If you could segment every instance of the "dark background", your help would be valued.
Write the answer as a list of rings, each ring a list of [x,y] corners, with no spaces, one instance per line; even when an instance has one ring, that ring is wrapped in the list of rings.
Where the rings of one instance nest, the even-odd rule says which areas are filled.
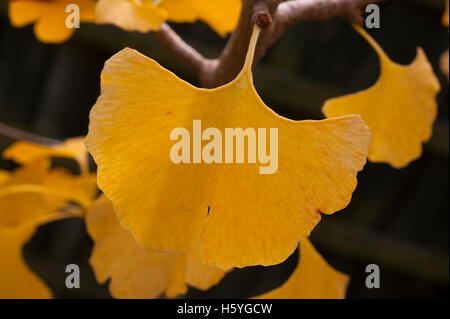
[[[381,4],[381,29],[370,32],[394,61],[404,64],[413,61],[416,46],[423,47],[441,82],[442,90],[438,96],[439,112],[432,139],[425,145],[423,156],[406,168],[398,170],[384,164],[369,163],[359,175],[359,183],[351,204],[341,212],[325,217],[312,234],[312,241],[325,258],[337,269],[351,275],[348,298],[448,298],[449,266],[449,217],[448,206],[449,170],[448,82],[438,69],[439,56],[448,48],[448,29],[440,24],[444,0],[399,0]],[[0,122],[40,135],[59,139],[87,134],[89,111],[99,94],[99,77],[104,61],[127,45],[153,58],[182,78],[196,84],[196,75],[158,43],[151,34],[128,33],[111,26],[83,24],[72,39],[61,45],[45,45],[36,40],[30,27],[17,29],[10,26],[7,16],[7,5],[0,1]],[[292,119],[322,119],[321,106],[326,99],[367,88],[378,78],[378,62],[374,50],[342,19],[337,18],[324,22],[304,22],[290,29],[255,68],[255,84],[263,100],[277,112]],[[81,220],[73,219],[42,226],[24,251],[27,262],[51,287],[55,297],[74,298],[98,298],[109,297],[107,286],[97,284],[88,260],[92,244]],[[232,271],[222,282],[206,293],[191,288],[187,297],[251,297],[281,285],[294,269],[298,257],[295,253],[283,264],[271,267],[253,267]],[[226,42],[201,23],[173,26],[190,43],[208,57],[216,57]],[[66,290],[64,268],[70,262],[81,266],[81,289]],[[365,266],[372,263],[379,264],[381,271],[381,288],[369,290],[365,286]],[[13,141],[0,134],[0,152]],[[0,168],[14,168],[11,162],[1,161]]]

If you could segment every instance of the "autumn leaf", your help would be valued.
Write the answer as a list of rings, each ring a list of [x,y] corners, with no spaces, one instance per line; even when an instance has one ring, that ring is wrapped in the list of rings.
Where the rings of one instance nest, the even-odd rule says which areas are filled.
[[[24,259],[22,253],[23,247],[31,238],[34,234],[38,226],[48,223],[67,218],[78,216],[70,212],[55,212],[39,216],[33,219],[25,220],[18,227],[4,227],[0,226],[0,250],[2,253],[0,256],[0,299],[47,299],[52,297],[51,291],[43,281],[29,268]]]
[[[5,182],[5,181],[9,179],[10,175],[11,174],[7,171],[0,170],[0,187],[1,185],[1,184]]]
[[[287,281],[280,287],[274,290],[254,298],[263,299],[341,299],[345,298],[347,288],[349,280],[348,276],[337,271],[330,266],[316,250],[308,239],[300,240],[299,249],[300,255],[298,264],[295,270]]]
[[[87,150],[84,143],[84,137],[68,138],[62,143],[51,146],[42,145],[24,141],[19,141],[13,144],[3,152],[3,158],[13,160],[22,165],[26,165],[39,159],[55,157],[71,158],[77,161],[78,164],[82,173],[87,174],[89,169],[88,164],[88,157]]]
[[[44,185],[44,180],[46,175],[49,171],[49,161],[42,160],[17,169],[11,174],[9,178],[0,185],[0,228],[7,227],[16,227],[28,222],[42,217],[43,215],[52,214],[58,209],[61,204],[59,200],[53,201],[47,200],[43,194],[43,190],[47,190]]]
[[[36,219],[41,219],[48,215],[53,215],[54,212],[62,208],[70,202],[78,203],[82,207],[87,208],[90,204],[91,199],[88,195],[88,190],[92,188],[93,178],[79,177],[67,176],[67,180],[63,181],[59,178],[54,177],[56,172],[49,171],[47,161],[39,161],[18,169],[12,173],[10,178],[3,182],[0,186],[0,228],[5,227],[13,228],[32,221]],[[56,179],[60,182],[55,183]]]
[[[376,162],[386,162],[397,168],[403,168],[422,154],[422,143],[428,140],[432,134],[432,128],[437,112],[437,104],[435,98],[440,89],[439,83],[422,49],[418,47],[416,59],[409,66],[403,66],[392,62],[378,45],[364,30],[357,26],[356,30],[370,43],[379,56],[381,70],[378,81],[369,89],[341,97],[331,99],[325,102],[322,110],[328,118],[352,114],[359,114],[371,130],[372,136],[369,152],[369,160]]]
[[[158,30],[160,26],[167,18],[167,12],[164,10],[154,5],[152,1],[147,1],[141,2],[130,0],[100,0],[96,7],[96,23],[103,24],[110,23],[128,31],[136,31],[145,32]]]
[[[25,153],[23,158],[25,166],[17,168],[14,172],[0,171],[0,248],[2,252],[0,259],[0,298],[50,298],[51,294],[48,288],[28,267],[22,257],[22,247],[32,236],[39,225],[70,217],[82,216],[82,208],[86,209],[97,192],[95,174],[75,176],[68,171],[61,168],[51,169],[49,160],[44,155],[33,161],[28,157],[31,153]],[[76,209],[65,209],[71,201],[81,206]],[[20,141],[20,145],[27,145]]]
[[[86,143],[98,166],[98,185],[111,200],[123,227],[131,230],[141,245],[148,250],[184,253],[199,243],[203,262],[225,269],[259,264],[270,265],[282,262],[295,250],[298,240],[307,236],[321,218],[320,212],[330,214],[342,209],[348,204],[357,183],[356,176],[365,164],[370,136],[370,132],[358,115],[319,121],[292,121],[276,114],[262,102],[252,83],[251,65],[259,30],[256,26],[245,65],[239,76],[228,85],[212,90],[196,88],[178,78],[152,60],[131,49],[124,49],[107,61],[101,76],[101,95],[91,112],[89,131]],[[216,128],[223,132],[225,128],[277,128],[279,133],[279,161],[276,174],[260,174],[259,164],[173,163],[169,155],[174,143],[170,141],[171,131],[176,128],[192,129],[193,120],[200,120],[202,126]]]
[[[34,233],[35,227],[19,227],[15,229],[6,229],[0,228],[0,250],[2,253],[0,256],[0,299],[46,299],[51,298],[51,294],[50,290],[44,282],[39,277],[35,275],[25,262],[22,253],[22,247],[31,237]]]
[[[77,200],[76,190],[72,187],[65,192],[61,183],[54,183],[55,178],[49,168],[49,163],[46,159],[33,162],[10,173],[1,171],[0,190],[0,249],[2,253],[0,257],[0,298],[29,298],[38,299],[51,297],[50,291],[43,281],[34,274],[25,263],[22,256],[22,248],[33,235],[38,226],[46,223],[79,215],[72,212],[64,212],[58,211],[62,206],[66,205],[69,199]]]
[[[168,20],[176,22],[194,22],[198,20],[204,21],[206,23],[221,36],[225,36],[229,32],[233,31],[237,24],[242,3],[241,0],[224,0],[220,1],[200,0],[162,0],[159,6],[167,11],[168,15]]]
[[[15,227],[32,220],[53,213],[70,202],[74,202],[86,209],[97,193],[96,180],[96,175],[88,173],[87,154],[83,138],[74,138],[53,146],[47,146],[21,141],[14,143],[3,152],[2,157],[6,159],[11,159],[25,166],[17,168],[13,173],[3,173],[4,177],[0,178],[0,226]],[[78,177],[63,168],[51,169],[49,159],[52,157],[63,157],[74,158],[79,164],[83,174]]]
[[[80,22],[94,22],[95,18],[95,6],[96,2],[93,0],[58,0],[50,1],[28,0],[22,1],[13,1],[9,3],[9,15],[12,26],[21,27],[34,23],[34,31],[36,36],[41,42],[50,43],[61,43],[69,39],[76,29],[66,27],[66,20],[69,14],[66,11],[66,7],[70,4],[74,4],[79,6]]]
[[[444,13],[442,17],[442,24],[448,27],[449,25],[449,0],[446,0],[446,7]]]
[[[140,1],[134,0],[100,0],[96,9],[96,23],[109,23],[114,24],[128,31],[138,31],[143,32],[156,31],[164,21],[171,21],[181,23],[191,23],[200,20],[205,22],[219,34],[224,36],[235,28],[238,20],[241,6],[241,0],[224,0],[220,1],[200,0],[166,0],[160,1],[144,0]]]
[[[0,227],[15,227],[38,218],[51,214],[71,202],[77,203],[82,208],[87,209],[97,193],[96,180],[96,174],[88,174],[87,159],[87,151],[85,147],[83,138],[73,138],[54,146],[48,146],[35,144],[24,141],[20,141],[15,143],[3,152],[2,157],[6,159],[11,159],[24,166],[18,168],[13,172],[1,172],[0,177]],[[76,159],[80,165],[83,175],[73,175],[68,170],[61,168],[51,169],[49,157],[67,157]]]
[[[98,189],[96,183],[97,176],[95,174],[79,175],[73,175],[69,170],[59,167],[51,170],[44,178],[44,185],[51,189],[57,189],[62,194],[67,194],[67,196],[60,196],[60,201],[61,205],[67,203],[67,199],[70,199],[84,209],[88,209],[94,199],[98,193]],[[49,200],[55,201],[56,200],[50,193]],[[68,197],[69,193],[71,197]]]
[[[93,203],[86,217],[87,230],[94,241],[94,245],[90,261],[98,281],[102,284],[111,278],[109,287],[112,295],[117,298],[155,298],[165,293],[168,298],[187,293],[187,284],[205,291],[220,281],[226,273],[218,268],[204,265],[200,261],[198,248],[188,253],[179,255],[150,252],[141,248],[130,232],[122,228],[116,218],[111,202],[103,195]]]

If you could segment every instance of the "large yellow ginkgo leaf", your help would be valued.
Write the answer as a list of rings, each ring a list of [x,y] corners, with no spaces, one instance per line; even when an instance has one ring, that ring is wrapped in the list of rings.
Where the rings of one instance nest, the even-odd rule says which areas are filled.
[[[118,298],[155,298],[164,293],[170,298],[187,292],[187,284],[205,290],[218,283],[226,272],[216,267],[206,266],[201,263],[198,249],[194,249],[191,253],[179,255],[149,252],[141,248],[130,232],[121,227],[115,215],[111,202],[103,195],[93,203],[86,217],[87,229],[94,241],[94,245],[90,261],[99,282],[102,283],[111,277],[110,288],[111,294]]]
[[[349,280],[348,276],[337,271],[330,266],[316,250],[308,239],[303,239],[300,243],[299,249],[300,253],[299,262],[297,267],[289,279],[281,287],[255,298],[261,299],[341,299],[345,298],[347,288]]]
[[[50,43],[60,43],[68,40],[76,29],[67,27],[66,21],[70,13],[66,12],[67,6],[71,4],[77,5],[79,9],[80,19],[81,22],[94,22],[95,18],[95,6],[96,2],[93,0],[53,0],[49,1],[31,0],[23,0],[19,1],[11,1],[9,5],[9,15],[12,25],[16,27],[22,27],[35,22],[34,29],[35,35],[41,42]]]
[[[15,143],[6,149],[3,153],[3,158],[13,160],[20,164],[25,165],[40,159],[54,157],[62,157],[71,158],[77,161],[80,167],[80,169],[83,173],[87,173],[89,169],[88,166],[88,157],[87,150],[84,143],[84,137],[78,137],[76,138],[69,138],[62,143],[51,146],[47,146],[24,141],[20,141]]]
[[[437,114],[437,104],[435,98],[440,89],[439,83],[422,49],[418,47],[416,59],[408,66],[403,66],[392,62],[374,40],[360,27],[355,27],[358,32],[370,43],[379,56],[381,70],[379,80],[370,88],[360,92],[328,100],[323,107],[323,112],[328,117],[336,117],[351,114],[359,114],[371,129],[372,137],[368,159],[374,162],[386,162],[397,168],[404,167],[422,154],[422,143],[430,138],[432,133],[432,126]]]
[[[319,121],[292,121],[277,115],[262,102],[252,83],[251,66],[259,29],[255,27],[244,69],[236,79],[227,85],[213,90],[196,88],[178,78],[152,60],[131,49],[124,49],[107,61],[101,76],[101,95],[91,112],[89,131],[86,143],[98,166],[98,185],[112,201],[123,227],[130,229],[143,247],[156,251],[185,252],[199,244],[203,262],[225,269],[259,264],[270,265],[280,263],[294,251],[300,239],[307,236],[320,219],[320,213],[331,214],[344,208],[349,202],[357,183],[356,174],[365,164],[371,132],[358,115]],[[169,154],[175,142],[169,139],[174,128],[185,128],[192,133],[194,120],[200,120],[202,128],[215,128],[223,133],[228,128],[278,129],[278,137],[268,132],[266,146],[261,133],[259,147],[261,153],[265,145],[277,163],[277,169],[272,169],[273,174],[260,174],[260,170],[270,170],[269,164],[245,163],[173,163]],[[277,140],[278,157],[273,156],[276,150],[268,146],[270,139]],[[194,146],[193,157],[201,157],[201,149]],[[237,158],[233,151],[232,161]]]

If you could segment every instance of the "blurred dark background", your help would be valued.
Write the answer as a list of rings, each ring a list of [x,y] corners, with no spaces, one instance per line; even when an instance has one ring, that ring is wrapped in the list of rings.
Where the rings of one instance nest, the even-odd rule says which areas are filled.
[[[312,234],[312,241],[324,257],[337,269],[351,275],[348,298],[447,298],[449,277],[449,169],[448,82],[438,68],[439,57],[448,47],[448,29],[440,24],[444,6],[444,0],[399,0],[381,4],[381,29],[370,32],[394,61],[404,64],[412,62],[418,45],[423,47],[441,83],[442,91],[438,96],[439,112],[432,139],[425,145],[423,156],[400,171],[387,165],[369,163],[359,175],[359,183],[351,204],[341,212],[325,217]],[[156,41],[151,34],[128,33],[112,26],[83,25],[73,38],[61,45],[45,45],[36,40],[30,27],[19,29],[11,27],[7,17],[7,5],[0,1],[0,122],[43,136],[59,139],[87,134],[89,111],[99,94],[99,76],[105,60],[124,47],[132,47],[152,58],[187,81],[197,85],[196,75]],[[321,106],[326,99],[367,88],[378,78],[378,62],[374,50],[342,19],[337,18],[324,22],[304,22],[290,29],[255,68],[255,84],[263,100],[277,112],[292,119],[322,119]],[[88,262],[92,243],[81,220],[73,219],[42,226],[23,252],[30,267],[42,277],[52,289],[55,297],[72,298],[109,298],[107,285],[97,285]],[[283,264],[271,267],[252,267],[233,271],[217,286],[206,293],[191,288],[187,297],[251,297],[281,285],[295,268],[298,257],[296,253]],[[184,38],[207,57],[216,57],[226,42],[201,23],[173,26]],[[68,290],[65,286],[65,266],[71,262],[81,266],[81,289]],[[365,286],[365,266],[373,262],[381,268],[381,288],[369,290]],[[0,135],[0,151],[12,143],[10,138]],[[11,162],[1,161],[0,168],[13,168]]]

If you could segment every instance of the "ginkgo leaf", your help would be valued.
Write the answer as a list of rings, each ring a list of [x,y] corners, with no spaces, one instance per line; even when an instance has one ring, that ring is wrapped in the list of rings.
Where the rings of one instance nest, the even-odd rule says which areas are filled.
[[[6,149],[3,153],[3,158],[13,160],[20,164],[25,165],[40,159],[44,159],[54,157],[60,157],[71,158],[77,161],[80,167],[81,173],[87,173],[89,169],[88,166],[88,156],[86,146],[85,146],[83,137],[79,137],[75,138],[71,138],[67,139],[62,143],[51,146],[47,146],[24,141],[20,141],[15,143]]]
[[[449,0],[447,0],[446,3],[446,7],[444,13],[442,17],[442,21],[443,25],[447,26],[448,28],[449,24]]]
[[[57,210],[59,204],[53,205],[45,200],[41,193],[27,193],[19,191],[15,192],[13,187],[19,187],[22,185],[31,185],[36,186],[43,185],[45,176],[49,170],[49,162],[45,160],[37,161],[26,166],[17,169],[11,174],[10,178],[3,183],[0,187],[0,227],[15,227],[25,223],[28,221],[39,217],[43,214],[50,214]]]
[[[57,211],[71,201],[76,202],[82,206],[88,207],[94,194],[95,176],[90,175],[74,176],[67,172],[60,169],[50,170],[50,161],[41,159],[28,163],[11,173],[1,171],[0,176],[0,249],[2,253],[0,259],[0,298],[50,298],[51,294],[48,288],[28,267],[25,263],[22,256],[22,247],[32,236],[39,225],[57,220],[81,215],[80,209],[63,211]]]
[[[67,203],[67,199],[74,201],[82,207],[86,209],[90,206],[93,199],[97,194],[98,191],[96,183],[96,174],[80,175],[74,175],[69,171],[67,169],[58,167],[52,170],[44,176],[43,185],[57,190],[62,193],[70,194],[70,197],[65,196],[61,196],[60,199],[61,206]],[[51,193],[48,200],[53,201],[58,200]]]
[[[97,6],[96,13],[96,23],[112,23],[126,30],[145,32],[158,30],[161,24],[167,20],[182,23],[190,22],[191,23],[201,19],[219,34],[224,36],[235,28],[237,24],[241,7],[241,0],[223,0],[219,1],[203,0],[164,0],[160,1],[152,0],[100,0]]]
[[[45,283],[29,269],[23,258],[22,251],[23,245],[31,238],[34,233],[34,227],[20,227],[13,229],[4,229],[0,228],[0,258],[0,299],[44,299],[51,298],[51,292]]]
[[[108,23],[113,24],[125,30],[145,32],[158,30],[160,26],[167,18],[167,14],[165,10],[154,5],[152,1],[142,1],[142,2],[131,0],[100,0],[96,7],[96,23]]]
[[[197,20],[201,20],[208,24],[215,31],[222,36],[234,30],[237,24],[242,4],[240,0],[223,0],[219,1],[201,0],[164,0],[160,2],[159,6],[167,10],[169,20],[176,22],[193,22]]]
[[[270,265],[280,263],[294,251],[300,239],[308,235],[321,218],[320,212],[330,214],[342,209],[348,204],[357,183],[356,176],[365,164],[371,132],[358,115],[319,121],[292,121],[276,114],[262,102],[253,85],[251,67],[259,30],[256,26],[243,70],[234,81],[222,87],[210,90],[196,88],[178,78],[152,60],[131,49],[124,49],[106,62],[101,78],[101,95],[91,112],[89,131],[86,143],[98,166],[98,185],[111,200],[123,227],[130,229],[143,247],[156,251],[185,252],[199,244],[203,262],[225,269],[259,264]],[[275,174],[260,174],[260,170],[270,170],[255,163],[234,164],[216,163],[173,163],[170,156],[174,142],[170,140],[172,130],[183,127],[192,132],[194,120],[200,120],[203,128],[215,128],[221,132],[228,128],[274,128],[278,129],[277,154],[277,168]]]
[[[316,250],[308,239],[305,239],[300,242],[299,248],[300,254],[298,265],[290,277],[281,287],[254,298],[263,299],[341,299],[345,298],[347,288],[349,280],[348,276],[337,271],[330,266]]]
[[[16,27],[22,27],[35,22],[34,29],[35,35],[41,42],[50,43],[60,43],[68,40],[76,29],[66,26],[66,21],[69,14],[66,10],[67,6],[71,4],[76,4],[79,8],[80,22],[94,22],[95,18],[95,6],[96,2],[93,0],[55,0],[49,1],[27,0],[21,1],[11,1],[9,4],[9,15],[12,25]]]
[[[93,177],[81,177],[67,176],[70,181],[63,181],[59,178],[55,178],[55,174],[50,171],[50,163],[46,160],[38,160],[15,170],[0,186],[0,228],[14,228],[33,221],[44,219],[48,216],[52,216],[57,210],[72,201],[77,203],[85,207],[89,205],[91,200],[87,194],[87,178],[93,183]],[[86,191],[78,191],[77,187],[86,187]]]
[[[187,284],[205,290],[218,283],[226,272],[216,267],[206,266],[201,263],[198,248],[187,254],[178,255],[163,253],[149,252],[141,248],[130,232],[121,227],[115,215],[111,202],[103,195],[93,203],[86,217],[87,230],[94,241],[94,245],[90,261],[98,281],[102,283],[111,277],[110,286],[111,295],[118,298],[155,298],[164,293],[169,297],[174,297],[181,294],[185,294],[187,290]]]
[[[8,180],[10,176],[10,173],[7,171],[0,170],[0,187],[1,185],[1,184]]]
[[[416,59],[409,66],[403,66],[392,62],[378,45],[364,30],[357,26],[356,30],[370,43],[379,56],[381,70],[378,81],[369,89],[341,97],[331,99],[325,102],[322,110],[326,117],[336,117],[351,114],[359,114],[371,130],[372,136],[368,159],[374,162],[386,162],[397,168],[403,167],[422,155],[422,142],[426,141],[431,137],[433,124],[437,113],[437,105],[435,97],[440,89],[439,83],[422,49],[418,47]]]
[[[77,216],[72,213],[62,212],[55,212],[40,216],[32,220],[26,220],[20,226],[12,228],[6,227],[0,227],[0,299],[46,299],[52,296],[50,290],[44,282],[29,268],[24,259],[22,251],[24,246],[31,238],[39,225]]]

